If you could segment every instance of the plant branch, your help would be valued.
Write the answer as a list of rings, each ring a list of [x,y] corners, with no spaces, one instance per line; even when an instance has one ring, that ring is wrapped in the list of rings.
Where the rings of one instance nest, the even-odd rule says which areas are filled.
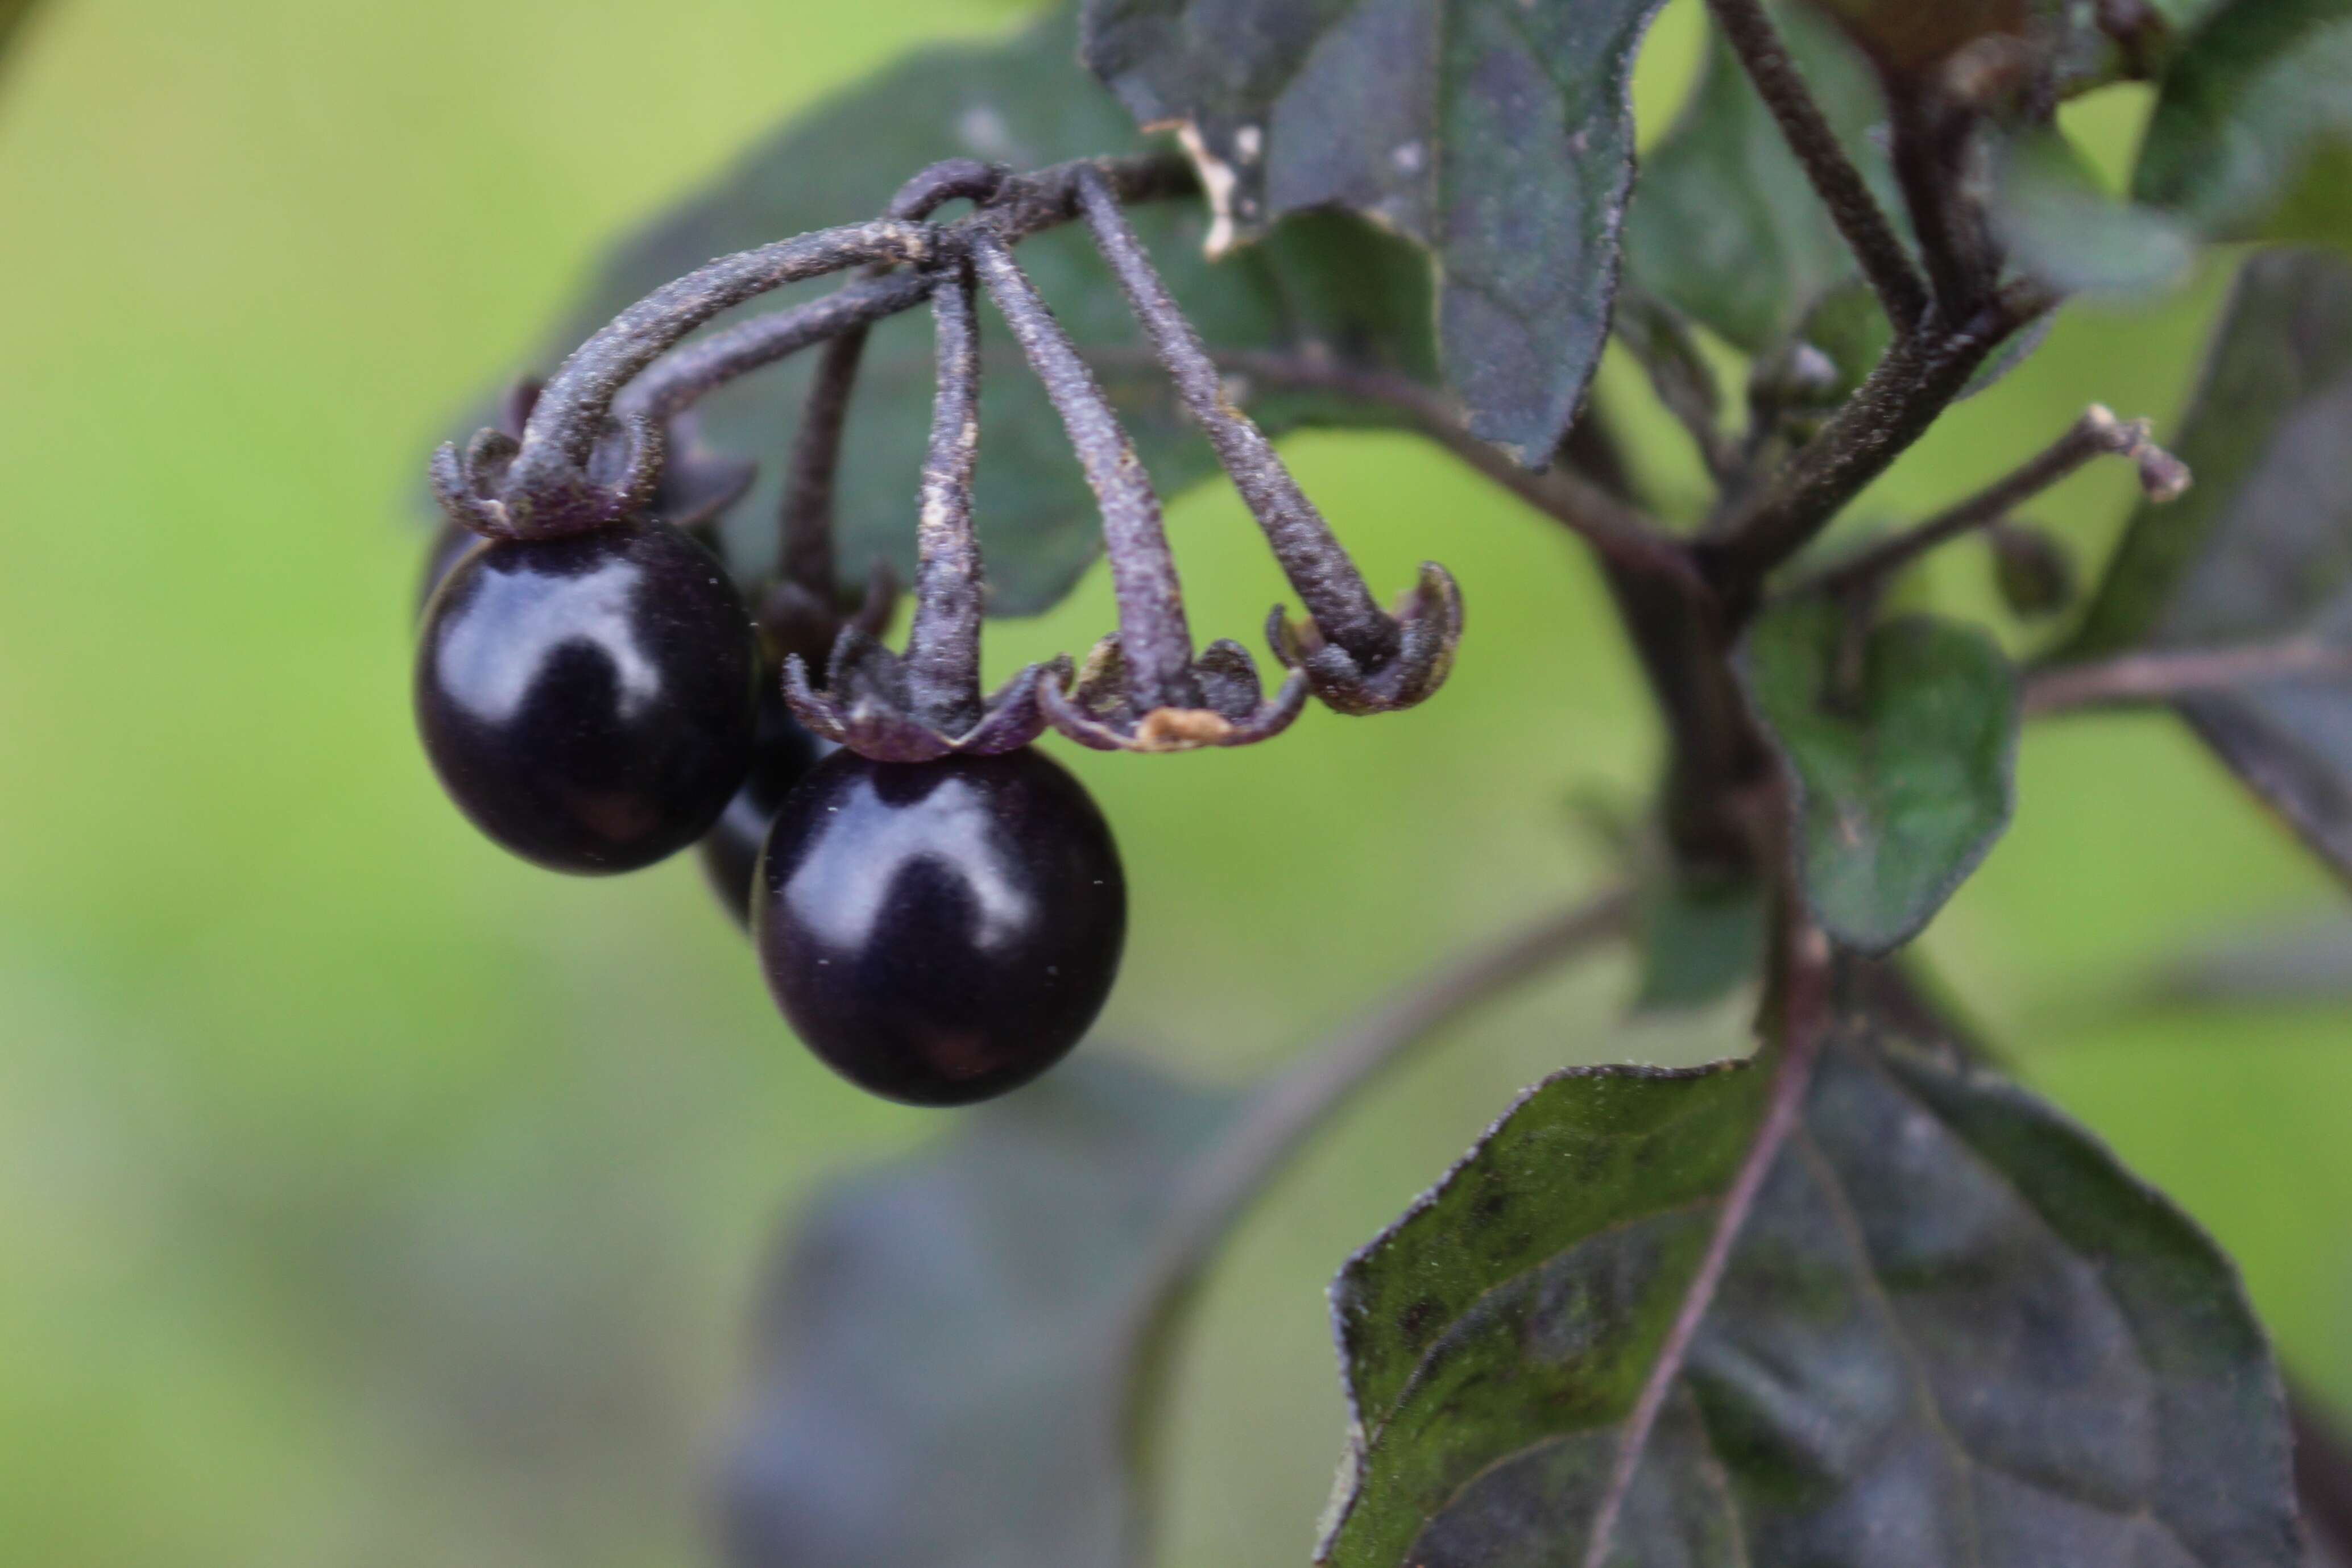
[[[1708,0],[1711,11],[1899,332],[1906,336],[1917,329],[1927,312],[1928,293],[1903,243],[1813,99],[1760,0]]]
[[[2159,703],[2271,681],[2301,677],[2352,676],[2352,650],[2309,635],[2233,648],[2151,652],[2036,672],[2026,683],[2022,702],[2025,716],[2033,716],[2126,705]]]
[[[1781,1026],[1764,1114],[1723,1200],[1700,1261],[1628,1418],[1607,1487],[1597,1507],[1582,1561],[1583,1568],[1601,1568],[1609,1555],[1616,1525],[1658,1418],[1723,1279],[1735,1246],[1778,1157],[1798,1121],[1829,1024],[1829,947],[1819,930],[1806,925],[1790,934],[1793,950],[1780,997]]]
[[[2054,300],[2038,289],[2023,288],[2004,296],[1961,328],[1949,333],[1927,331],[1898,340],[1861,388],[1758,498],[1741,507],[1696,546],[1702,570],[1724,595],[1736,620],[1745,620],[1769,574],[1803,549],[1857,495],[1913,445],[1962,392],[1990,354],[2016,330],[2053,307]]]
[[[2122,422],[2105,407],[2094,405],[2053,445],[1986,489],[1916,527],[1864,549],[1798,585],[1792,591],[1850,595],[1881,584],[1916,559],[1957,537],[2006,521],[2016,507],[2058,484],[2100,456],[2129,456],[2137,465],[2144,491],[2151,500],[2167,504],[2186,492],[2192,479],[2187,466],[2153,442],[2149,421]]]

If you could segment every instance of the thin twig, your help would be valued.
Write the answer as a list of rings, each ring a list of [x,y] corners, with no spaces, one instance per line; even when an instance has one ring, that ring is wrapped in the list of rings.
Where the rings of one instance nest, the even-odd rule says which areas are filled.
[[[1709,0],[1710,9],[1895,326],[1905,335],[1916,329],[1927,315],[1927,291],[1905,246],[1815,101],[1760,0]]]
[[[1157,1367],[1149,1351],[1222,1240],[1257,1196],[1306,1144],[1309,1135],[1389,1068],[1475,1009],[1628,930],[1633,906],[1632,892],[1621,888],[1549,916],[1465,955],[1405,987],[1309,1052],[1299,1065],[1267,1086],[1186,1182],[1170,1227],[1136,1289],[1119,1342],[1129,1371],[1119,1427],[1132,1443],[1140,1438]]]
[[[984,227],[971,232],[969,243],[972,263],[1060,418],[1100,508],[1130,693],[1139,710],[1199,707],[1190,672],[1193,651],[1174,561],[1166,536],[1160,502],[1139,455],[1097,379],[1002,238]]]
[[[1986,489],[1919,525],[1870,547],[1796,586],[1792,592],[1822,591],[1843,596],[1885,581],[1915,560],[1956,538],[2007,520],[2018,507],[2061,482],[2101,455],[2128,456],[2137,465],[2144,491],[2155,502],[2170,502],[2185,493],[2191,480],[2187,466],[2152,442],[2152,427],[2146,419],[2125,423],[2105,407],[2094,405],[2053,445]]]
[[[2114,706],[2157,703],[2295,677],[2352,676],[2352,649],[2310,635],[2234,648],[2144,653],[2038,672],[2027,681],[2021,704],[2026,716],[2037,716]]]
[[[1395,655],[1400,641],[1396,623],[1375,601],[1348,553],[1258,428],[1226,399],[1222,377],[1198,333],[1160,276],[1106,182],[1091,172],[1081,172],[1077,182],[1082,208],[1094,237],[1192,419],[1202,430],[1320,633],[1369,668]]]
[[[1738,615],[1752,608],[1764,578],[1804,548],[1848,503],[1916,443],[1964,390],[1990,354],[2014,332],[2053,307],[2054,299],[2030,286],[2007,295],[1958,330],[1899,340],[1854,395],[1790,463],[1764,494],[1720,522],[1698,546],[1702,568]]]
[[[1791,935],[1793,948],[1781,998],[1781,1029],[1763,1117],[1717,1214],[1707,1245],[1624,1427],[1609,1482],[1596,1509],[1582,1563],[1584,1568],[1601,1568],[1610,1552],[1616,1524],[1654,1429],[1714,1299],[1756,1200],[1800,1115],[1826,1034],[1830,953],[1820,931],[1808,927]]]

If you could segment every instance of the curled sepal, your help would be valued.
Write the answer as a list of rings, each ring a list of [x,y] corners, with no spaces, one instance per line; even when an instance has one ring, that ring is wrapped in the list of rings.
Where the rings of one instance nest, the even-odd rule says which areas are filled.
[[[590,531],[646,515],[661,487],[668,443],[666,426],[649,413],[633,409],[610,421],[586,465],[541,475],[525,502],[509,480],[524,447],[515,434],[496,426],[480,429],[462,451],[446,443],[435,453],[429,470],[436,497],[450,520],[477,533],[500,538],[550,538]]]
[[[1399,599],[1394,612],[1400,636],[1396,653],[1368,668],[1337,643],[1327,640],[1312,620],[1290,621],[1279,605],[1269,615],[1265,634],[1278,660],[1304,675],[1318,698],[1336,712],[1360,716],[1411,708],[1434,694],[1448,677],[1465,624],[1460,590],[1447,570],[1435,562],[1423,562],[1417,583]]]
[[[1066,656],[1024,668],[982,702],[978,720],[958,733],[948,733],[924,718],[911,691],[906,661],[858,624],[845,626],[835,645],[823,690],[812,685],[806,663],[797,653],[786,655],[783,671],[783,695],[795,717],[813,734],[877,761],[919,764],[952,755],[993,755],[1014,750],[1036,739],[1046,728],[1040,695],[1068,681],[1071,667]]]
[[[1139,705],[1131,688],[1129,665],[1118,636],[1113,633],[1097,644],[1073,683],[1040,686],[1036,701],[1048,724],[1069,739],[1096,749],[1156,753],[1247,745],[1272,738],[1287,728],[1304,708],[1308,679],[1304,672],[1294,672],[1270,698],[1265,695],[1254,659],[1240,644],[1226,638],[1214,642],[1188,667],[1192,683],[1201,695],[1202,706],[1182,707]]]

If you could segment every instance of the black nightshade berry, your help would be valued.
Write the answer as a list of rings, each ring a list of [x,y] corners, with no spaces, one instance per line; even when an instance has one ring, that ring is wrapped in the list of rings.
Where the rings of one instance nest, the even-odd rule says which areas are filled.
[[[747,776],[753,736],[756,639],[746,610],[715,559],[686,535],[664,524],[628,524],[556,540],[490,543],[458,560],[425,608],[415,685],[415,711],[427,753],[453,800],[490,837],[520,856],[558,871],[604,874],[644,867],[694,841],[707,831]]]
[[[425,565],[418,586],[416,604],[420,615],[451,570],[473,549],[483,542],[480,537],[454,522],[444,522],[435,534],[427,549]]]
[[[1054,761],[1026,748],[993,757],[960,756],[925,764],[878,763],[844,750],[823,761],[784,803],[764,850],[754,915],[755,939],[772,991],[799,1036],[839,1073],[871,1092],[909,1103],[949,1106],[990,1098],[1032,1080],[1066,1054],[1089,1027],[1110,990],[1123,944],[1127,896],[1111,831],[1081,784]]]
[[[740,923],[750,924],[751,892],[760,854],[778,811],[792,791],[835,746],[810,734],[791,713],[776,678],[763,677],[750,773],[700,843],[698,852],[706,876],[719,900]]]

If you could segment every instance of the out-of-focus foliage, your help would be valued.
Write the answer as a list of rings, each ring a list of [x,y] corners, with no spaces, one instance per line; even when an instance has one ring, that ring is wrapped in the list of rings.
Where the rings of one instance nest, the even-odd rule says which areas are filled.
[[[2352,877],[2352,262],[2334,253],[2278,251],[2248,263],[2179,446],[2200,483],[2179,504],[2140,508],[2069,653],[2078,658],[2147,649],[2222,652],[2301,643],[2320,657],[2333,651],[2336,667],[2285,672],[2184,699],[2181,711],[2224,758],[2338,870]]]
[[[705,0],[663,7],[519,0],[320,5],[313,0],[72,0],[43,8],[0,75],[0,470],[10,481],[0,600],[0,1538],[25,1561],[187,1568],[479,1562],[585,1568],[706,1561],[707,1465],[746,1397],[751,1283],[778,1218],[824,1173],[937,1132],[935,1120],[860,1101],[783,1038],[736,934],[686,863],[606,885],[550,881],[478,842],[433,789],[406,716],[407,621],[423,546],[406,505],[453,400],[524,361],[603,246],[720,169],[781,118],[920,43],[1021,25],[1003,0],[878,0],[848,9]],[[1560,806],[1571,787],[1647,788],[1655,734],[1591,567],[1545,523],[1403,437],[1348,434],[1298,442],[1300,476],[1381,582],[1441,552],[1475,604],[1473,632],[1443,700],[1373,725],[1311,715],[1278,746],[1161,762],[1068,756],[1118,825],[1135,886],[1134,954],[1105,1029],[1195,1074],[1224,1078],[1273,1064],[1373,986],[1609,870]],[[2352,1211],[2352,1008],[2220,1014],[2123,1006],[2181,944],[2330,900],[2329,883],[2168,719],[2081,720],[2029,736],[2011,831],[1926,941],[2029,1073],[2218,1234],[2294,1364],[2352,1397],[2352,1252],[2336,1218]],[[1320,1291],[1349,1244],[1374,1232],[1523,1085],[1571,1060],[1692,1061],[1727,1047],[1738,1009],[1621,1031],[1634,976],[1620,966],[1506,1008],[1380,1095],[1279,1191],[1214,1280],[1175,1391],[1168,1561],[1191,1566],[1304,1551],[1342,1417]],[[1983,481],[2100,400],[2166,418],[2179,407],[2220,280],[2145,309],[2073,315],[1997,394],[1970,403],[1857,509],[1865,520],[1920,513]],[[1172,523],[1202,633],[1244,634],[1283,592],[1236,502],[1210,486],[1175,508]],[[1600,388],[1645,481],[1670,502],[1690,495],[1688,444],[1613,357]],[[1643,134],[1663,133],[1697,68],[1698,5],[1675,0],[1635,84]],[[1080,644],[1108,622],[1099,573],[1050,617],[991,628],[994,670]],[[2122,465],[2076,479],[2041,514],[2095,566],[2128,509]],[[1949,613],[1992,611],[1981,551],[1963,546],[1914,575]],[[2126,166],[2137,126],[2125,117],[2084,142]]]

